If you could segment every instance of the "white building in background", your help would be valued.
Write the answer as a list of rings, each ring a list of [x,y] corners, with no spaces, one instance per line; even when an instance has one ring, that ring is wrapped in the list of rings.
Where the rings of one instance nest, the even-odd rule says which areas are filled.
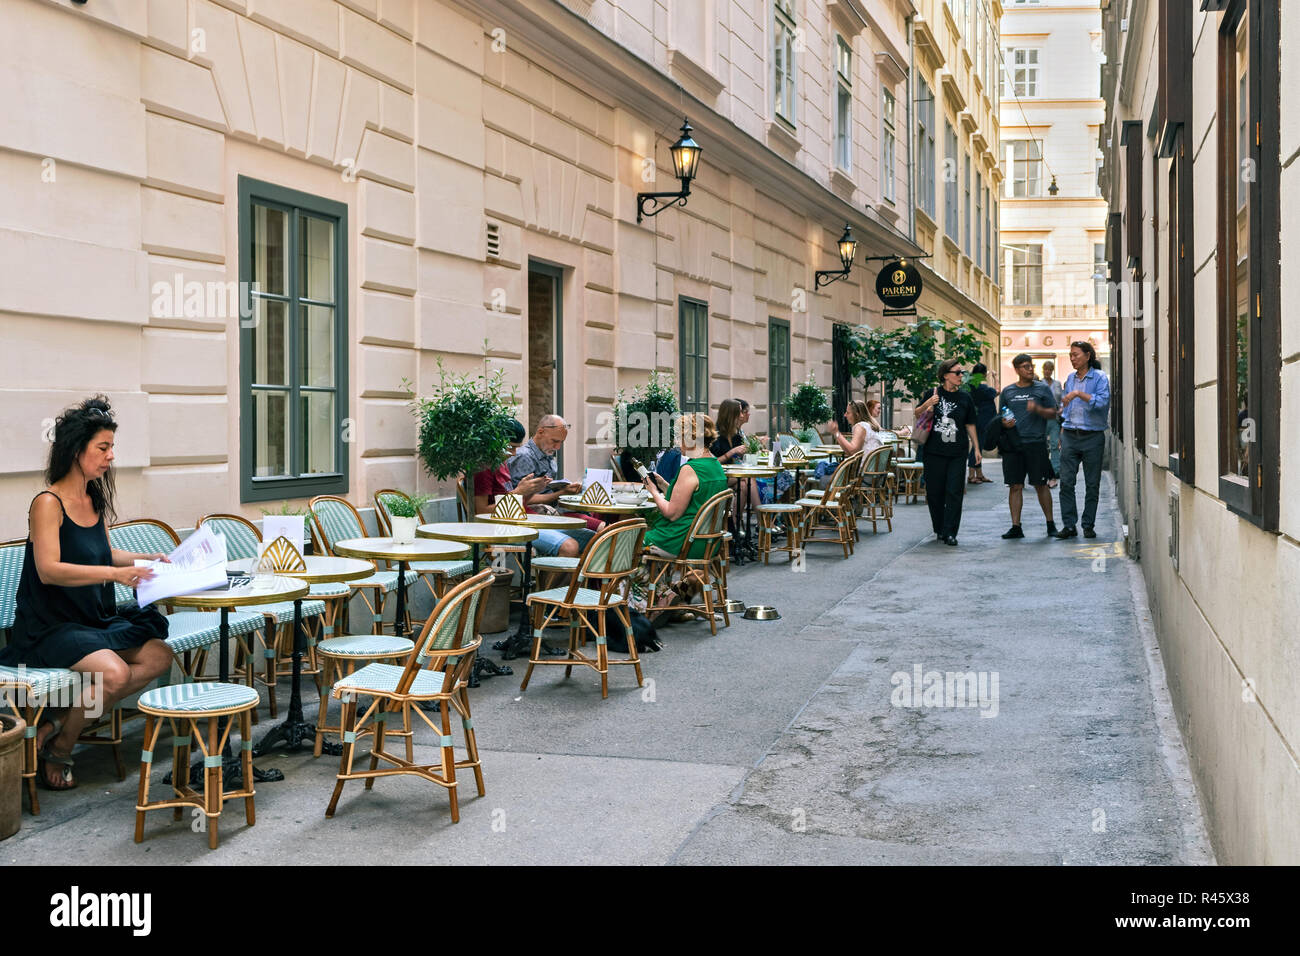
[[[1094,278],[1104,272],[1107,205],[1097,181],[1101,158],[1097,137],[1106,115],[1100,92],[1100,65],[1102,61],[1101,9],[1097,0],[1090,3],[1065,0],[1006,0],[1002,26],[1001,150],[1005,176],[1002,193],[1002,383],[1015,379],[1009,362],[1017,353],[1029,352],[1039,368],[1048,358],[1055,361],[1058,380],[1068,372],[1069,342],[1090,339],[1108,372],[1110,356],[1107,325],[1105,280]]]

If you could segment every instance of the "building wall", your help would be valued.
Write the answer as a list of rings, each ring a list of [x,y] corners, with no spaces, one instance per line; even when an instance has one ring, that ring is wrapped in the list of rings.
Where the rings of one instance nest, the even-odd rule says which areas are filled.
[[[1097,304],[1094,289],[1094,245],[1105,242],[1106,203],[1097,185],[1098,133],[1104,121],[1104,103],[1100,97],[1099,68],[1102,59],[1101,14],[1098,3],[1067,3],[1045,0],[1041,3],[1010,5],[1003,19],[1002,46],[1008,70],[1014,69],[1010,51],[1017,48],[1038,50],[1039,78],[1035,96],[1012,96],[1008,78],[1000,112],[1005,168],[1002,229],[1002,242],[1043,245],[1042,303],[1013,305],[1007,251],[999,251],[1004,272],[1002,315],[1002,383],[1015,381],[1010,359],[1024,351],[1032,355],[1040,372],[1043,361],[1053,360],[1058,381],[1071,372],[1068,357],[1070,341],[1091,340],[1105,369],[1111,368],[1105,303]],[[1039,188],[1034,196],[1013,197],[1010,153],[1012,141],[1038,141],[1043,159]],[[1054,175],[1059,191],[1054,197],[1048,191]]]
[[[1225,186],[1217,155],[1217,36],[1224,13],[1193,11],[1191,61],[1170,63],[1171,76],[1191,75],[1192,107],[1182,140],[1189,152],[1193,190],[1189,259],[1194,270],[1194,299],[1182,314],[1194,330],[1194,475],[1172,466],[1170,418],[1169,199],[1163,187],[1170,159],[1160,158],[1161,194],[1151,196],[1152,140],[1146,135],[1160,86],[1156,41],[1162,28],[1157,4],[1112,1],[1104,15],[1107,40],[1107,124],[1100,139],[1107,152],[1104,178],[1111,211],[1128,216],[1126,156],[1118,124],[1141,120],[1136,148],[1142,149],[1142,273],[1161,305],[1148,314],[1140,361],[1146,378],[1145,443],[1138,445],[1134,316],[1125,313],[1120,323],[1124,358],[1117,373],[1126,394],[1114,469],[1123,500],[1130,552],[1139,555],[1169,682],[1219,860],[1231,864],[1294,864],[1300,860],[1300,766],[1300,704],[1293,690],[1300,675],[1295,639],[1300,603],[1300,456],[1291,437],[1300,425],[1300,321],[1283,306],[1280,323],[1280,375],[1276,430],[1283,436],[1278,455],[1263,463],[1277,478],[1278,520],[1245,517],[1223,498],[1219,457],[1219,355],[1226,345],[1219,333],[1216,210]],[[1264,41],[1281,45],[1280,144],[1261,159],[1281,167],[1281,302],[1293,301],[1297,286],[1295,191],[1300,185],[1295,158],[1300,147],[1300,128],[1294,116],[1300,22],[1292,5],[1281,3],[1281,29]],[[1132,248],[1124,241],[1115,258],[1125,262]]]
[[[427,394],[441,361],[455,372],[498,368],[527,396],[527,273],[530,260],[561,268],[563,408],[574,427],[564,453],[566,470],[604,462],[597,432],[618,393],[678,366],[677,303],[683,294],[709,303],[710,404],[738,394],[755,403],[754,430],[766,428],[768,318],[791,321],[792,382],[812,373],[829,386],[831,324],[881,321],[870,269],[814,293],[811,272],[838,263],[835,242],[846,220],[856,229],[860,255],[907,253],[907,5],[900,0],[799,2],[795,128],[777,128],[770,113],[771,3],[505,0],[266,0],[163,0],[127,5],[14,0],[4,6],[0,58],[11,94],[0,109],[0,316],[6,339],[0,383],[7,452],[0,464],[0,539],[24,534],[27,502],[40,486],[49,421],[65,406],[95,391],[107,392],[118,410],[119,512],[188,527],[203,513],[229,511],[257,518],[265,505],[240,501],[239,346],[236,317],[204,311],[178,318],[157,315],[154,298],[175,281],[225,283],[239,280],[237,185],[242,175],[343,203],[348,207],[348,499],[362,506],[383,486],[439,491],[418,467],[403,378]],[[686,112],[705,151],[688,206],[636,223],[636,192],[676,187],[667,152]],[[853,161],[847,173],[833,169],[833,33],[846,35],[854,51]],[[894,169],[878,163],[882,84],[895,90],[900,111]],[[896,201],[884,201],[881,178],[896,176]],[[496,228],[500,250],[487,254],[488,225]],[[519,409],[529,428],[546,409]]]

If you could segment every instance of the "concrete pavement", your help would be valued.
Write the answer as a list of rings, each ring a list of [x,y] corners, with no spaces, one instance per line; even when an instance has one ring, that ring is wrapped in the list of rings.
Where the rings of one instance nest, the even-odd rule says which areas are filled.
[[[287,780],[257,788],[257,826],[247,829],[238,803],[226,811],[219,850],[165,812],[150,814],[143,845],[131,841],[140,725],[128,728],[128,781],[117,783],[103,750],[80,751],[78,791],[42,794],[43,813],[0,847],[5,862],[256,864],[264,862],[495,863],[1213,863],[1168,700],[1136,570],[1121,553],[1109,488],[1104,489],[1096,542],[1046,540],[1036,502],[1025,502],[1025,540],[1006,541],[1005,487],[996,483],[970,488],[957,549],[933,541],[924,503],[900,506],[893,534],[865,532],[853,559],[828,546],[810,551],[803,574],[784,563],[738,569],[730,581],[735,597],[779,606],[780,622],[735,620],[715,637],[700,623],[663,627],[664,652],[645,656],[646,689],[635,688],[630,668],[615,669],[607,702],[593,673],[542,669],[522,695],[516,677],[488,679],[472,698],[488,794],[479,799],[468,774],[461,780],[461,823],[451,825],[442,789],[412,778],[382,779],[371,792],[349,783],[333,820],[323,819],[337,760],[278,754],[257,763],[284,770]],[[272,726],[264,716],[255,738]]]

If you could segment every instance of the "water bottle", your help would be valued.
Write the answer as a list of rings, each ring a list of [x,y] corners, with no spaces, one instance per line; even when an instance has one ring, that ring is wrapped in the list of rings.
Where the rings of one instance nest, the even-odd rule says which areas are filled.
[[[1014,422],[1014,414],[1009,406],[1003,405],[1001,412],[1002,418],[1007,422]]]

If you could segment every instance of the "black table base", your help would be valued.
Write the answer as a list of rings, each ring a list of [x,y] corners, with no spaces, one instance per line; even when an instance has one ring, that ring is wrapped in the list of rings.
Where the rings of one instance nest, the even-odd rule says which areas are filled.
[[[289,712],[287,719],[271,730],[255,746],[252,754],[256,757],[262,756],[278,743],[283,742],[288,750],[295,751],[308,740],[314,745],[316,730],[315,725],[305,720],[303,712],[300,681],[303,656],[305,652],[305,631],[302,620],[301,599],[294,600],[294,617],[293,628],[294,640],[292,656],[292,685]],[[399,609],[403,602],[399,599]]]

